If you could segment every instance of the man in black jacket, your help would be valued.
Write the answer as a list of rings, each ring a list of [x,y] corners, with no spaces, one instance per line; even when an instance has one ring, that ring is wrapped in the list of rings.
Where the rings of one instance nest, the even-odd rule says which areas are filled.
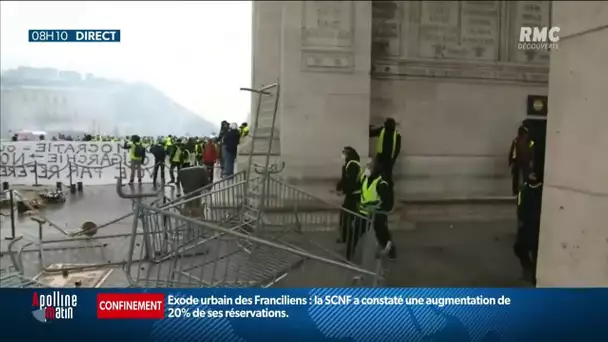
[[[238,129],[238,125],[236,123],[232,123],[229,129],[223,137],[222,150],[222,157],[224,160],[224,176],[232,176],[234,173],[234,168],[238,150],[238,146],[240,141],[240,133]]]
[[[517,212],[518,220],[518,227],[516,241],[513,247],[514,252],[520,261],[522,267],[524,280],[536,283],[536,266],[538,251],[539,235],[541,219],[542,195],[543,187],[535,172],[531,172],[528,176],[527,181],[522,187],[517,199],[518,208]]]
[[[155,162],[153,172],[153,183],[155,187],[157,183],[158,170],[160,172],[161,178],[161,182],[165,184],[165,167],[166,151],[163,140],[162,138],[159,138],[155,144],[151,146],[150,151],[153,155],[155,159]]]
[[[395,121],[391,118],[387,118],[383,126],[375,128],[370,126],[369,136],[378,138],[376,145],[376,157],[380,167],[383,172],[383,179],[388,182],[392,190],[393,182],[393,168],[400,152],[401,146],[401,135],[397,130]]]
[[[357,152],[354,148],[347,146],[342,150],[342,157],[344,161],[342,168],[341,180],[336,184],[336,191],[344,193],[344,198],[342,206],[343,210],[340,213],[340,235],[337,241],[339,243],[346,243],[349,233],[352,233],[352,229],[354,215],[351,213],[356,213],[360,198],[361,181],[362,169],[360,163],[360,158]]]

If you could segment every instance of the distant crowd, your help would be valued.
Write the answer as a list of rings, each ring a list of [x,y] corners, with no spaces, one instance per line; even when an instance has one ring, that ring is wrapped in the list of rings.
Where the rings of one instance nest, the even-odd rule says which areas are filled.
[[[109,141],[124,142],[124,148],[129,149],[131,165],[130,183],[134,182],[136,175],[140,183],[142,181],[143,173],[142,165],[145,160],[147,151],[154,156],[153,183],[157,184],[159,174],[163,184],[165,180],[164,166],[168,163],[170,167],[169,172],[170,179],[169,183],[179,183],[179,178],[176,182],[175,170],[179,176],[179,170],[185,167],[203,165],[209,169],[209,176],[213,182],[214,167],[219,162],[223,177],[233,175],[238,147],[244,137],[249,136],[249,128],[246,122],[239,127],[236,123],[230,124],[226,121],[222,121],[219,135],[202,137],[181,137],[170,135],[157,137],[133,135],[122,139],[117,137],[109,136],[85,136],[83,141]]]
[[[136,171],[139,182],[144,175],[141,166],[144,161],[147,151],[155,157],[155,164],[153,176],[156,185],[158,173],[164,182],[164,165],[168,162],[170,166],[170,182],[176,182],[174,171],[185,167],[197,165],[204,165],[211,169],[209,173],[213,178],[213,167],[219,162],[222,172],[222,176],[229,176],[234,174],[234,164],[236,159],[238,146],[243,138],[249,134],[249,128],[247,123],[243,123],[239,126],[235,123],[230,124],[226,121],[222,121],[219,134],[208,136],[181,137],[171,134],[159,137],[134,135],[121,137],[112,135],[98,135],[86,134],[73,136],[69,134],[58,134],[51,137],[50,141],[116,142],[124,144],[125,148],[130,150],[130,156],[132,168],[130,181],[133,182]],[[14,134],[11,140],[15,142],[23,140],[31,141],[36,140],[43,141],[48,139],[46,134],[24,136],[24,135]]]

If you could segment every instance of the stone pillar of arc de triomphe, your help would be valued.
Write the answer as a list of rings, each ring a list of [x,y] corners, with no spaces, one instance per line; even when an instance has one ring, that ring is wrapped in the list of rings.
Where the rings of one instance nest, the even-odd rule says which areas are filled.
[[[553,5],[553,23],[561,29],[560,34],[559,49],[552,51],[549,90],[550,112],[548,121],[545,175],[538,269],[538,285],[544,287],[608,287],[608,110],[606,106],[608,74],[608,2],[594,1],[555,1]]]
[[[375,149],[367,134],[369,124],[380,124],[389,116],[398,122],[402,138],[402,151],[394,171],[398,194],[403,198],[434,198],[511,195],[506,153],[517,128],[526,115],[527,95],[546,95],[548,78],[548,52],[516,50],[520,26],[548,26],[550,22],[550,3],[541,1],[408,1],[339,1],[273,2],[255,1],[253,7],[253,86],[258,87],[280,80],[282,88],[279,112],[280,158],[288,164],[283,175],[294,180],[331,182],[340,176],[340,150],[347,145],[355,147],[361,156],[366,157]]]

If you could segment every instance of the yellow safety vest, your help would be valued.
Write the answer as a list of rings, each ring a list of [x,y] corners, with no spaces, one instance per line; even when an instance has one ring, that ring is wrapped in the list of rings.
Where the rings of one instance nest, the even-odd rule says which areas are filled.
[[[181,150],[179,146],[176,146],[176,151],[171,161],[172,162],[177,163],[181,161]]]
[[[385,128],[382,128],[379,135],[377,142],[376,150],[379,155],[383,152],[383,146],[384,138]],[[396,151],[397,136],[398,134],[397,130],[394,130],[393,135],[393,141],[392,145],[391,158],[394,159]]]
[[[376,179],[368,186],[368,182],[369,178],[365,176],[361,189],[361,194],[360,205],[359,212],[365,215],[368,215],[368,212],[364,208],[369,205],[376,204],[381,200],[377,193],[377,185],[380,183],[387,183],[380,176]]]
[[[512,156],[513,159],[516,159],[517,155],[517,137],[514,141],[514,144]],[[532,148],[534,146],[534,142],[532,139],[529,144],[529,148]]]
[[[249,132],[249,127],[241,127],[240,130],[240,137],[242,137],[246,136]]]
[[[358,161],[354,160],[350,160],[349,163],[348,161],[345,167],[345,170],[349,170],[348,169],[351,163],[355,163],[358,167],[359,165],[359,174],[358,176],[362,178],[363,172],[361,166],[361,165]]]
[[[130,146],[130,159],[133,161],[140,161],[143,159],[140,157],[136,157],[135,154],[135,150],[136,146],[142,146],[142,144],[140,143],[131,143]]]

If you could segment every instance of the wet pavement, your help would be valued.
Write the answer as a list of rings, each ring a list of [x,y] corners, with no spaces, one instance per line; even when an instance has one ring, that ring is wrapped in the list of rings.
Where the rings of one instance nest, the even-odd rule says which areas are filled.
[[[398,260],[386,263],[386,286],[407,287],[515,287],[527,285],[519,281],[519,266],[512,252],[512,245],[515,235],[515,221],[502,219],[480,222],[463,222],[452,224],[433,222],[421,222],[408,226],[407,230],[394,231],[393,237],[398,249]],[[132,212],[132,201],[118,197],[114,185],[102,186],[85,186],[83,193],[66,194],[66,203],[46,206],[41,213],[50,221],[68,232],[77,232],[85,221],[91,221],[100,225]],[[95,237],[108,236],[95,242],[85,258],[81,253],[78,260],[66,253],[45,260],[45,264],[54,263],[81,263],[96,260],[121,263],[128,258],[133,220],[132,216],[100,230]],[[0,269],[5,268],[12,263],[7,252],[9,240],[4,239],[12,234],[9,216],[2,216],[0,224],[0,251],[3,255],[0,259]],[[25,236],[25,241],[36,241],[38,234],[38,224],[25,214],[16,218],[16,236]],[[105,286],[125,286],[126,280],[116,272],[110,275],[103,273],[82,275],[87,282],[95,282],[102,278],[110,280]],[[44,224],[43,232],[45,240],[67,238],[58,230]],[[306,286],[315,286],[315,278],[321,280],[327,274],[311,271]],[[340,251],[342,247],[332,244],[336,233],[325,232],[328,248]],[[153,191],[151,184],[133,187],[124,186],[125,191]],[[38,252],[29,252],[23,262],[35,264]],[[34,274],[36,270],[31,270],[28,274]],[[169,189],[167,195],[172,196]]]

